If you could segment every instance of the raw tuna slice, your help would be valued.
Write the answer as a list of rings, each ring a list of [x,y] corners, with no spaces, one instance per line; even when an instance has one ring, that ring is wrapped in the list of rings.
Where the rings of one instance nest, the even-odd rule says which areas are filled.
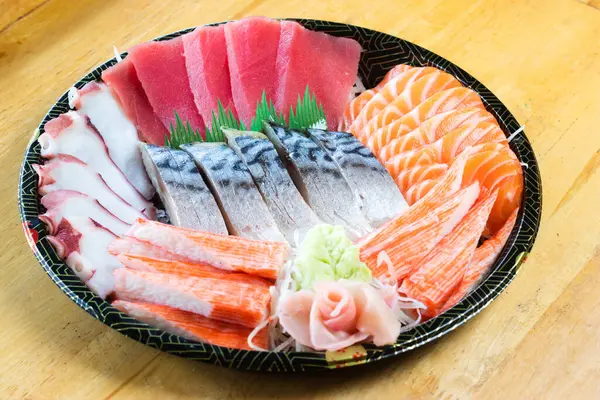
[[[212,123],[212,112],[218,110],[218,99],[226,110],[228,108],[235,113],[235,107],[233,102],[227,58],[227,49],[225,40],[224,25],[213,27],[201,27],[183,36],[184,53],[190,87],[197,108],[205,123],[210,127]]]
[[[134,65],[143,88],[156,114],[167,129],[176,122],[175,111],[184,123],[189,122],[192,128],[204,135],[204,123],[196,107],[190,86],[186,68],[182,37],[159,42],[153,41],[134,46],[129,52],[129,57]]]
[[[117,95],[127,115],[135,124],[139,132],[141,139],[149,143],[161,145],[164,144],[164,139],[168,132],[154,112],[139,80],[134,66],[130,59],[126,59],[109,68],[102,73],[102,79]]]
[[[276,72],[274,76],[278,79],[277,91],[275,105],[277,110],[287,113],[291,105],[296,105],[299,95],[304,94],[307,84],[311,91],[323,106],[329,126],[335,127],[342,116],[346,105],[350,99],[352,87],[356,80],[361,49],[359,43],[351,39],[332,36],[324,33],[311,31],[292,21],[282,21],[281,26],[281,34],[277,54]]]
[[[231,79],[231,86],[233,98],[238,115],[243,123],[249,126],[256,109],[256,104],[260,100],[264,89],[268,99],[275,101],[277,48],[280,40],[280,22],[262,17],[254,17],[226,24],[224,28],[226,40],[229,70]]]

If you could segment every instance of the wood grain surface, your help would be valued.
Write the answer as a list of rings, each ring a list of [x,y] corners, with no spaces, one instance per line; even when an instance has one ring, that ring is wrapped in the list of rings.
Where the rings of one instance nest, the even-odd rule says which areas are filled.
[[[265,0],[176,1],[0,0],[0,209],[1,221],[0,274],[0,398],[5,399],[176,399],[294,398],[485,399],[600,399],[600,256],[600,14],[598,1],[556,0],[409,1]],[[437,341],[401,357],[367,367],[309,375],[266,375],[229,370],[165,355],[114,332],[73,304],[47,277],[32,255],[23,236],[16,205],[17,174],[28,139],[51,104],[76,80],[98,64],[113,56],[112,45],[123,49],[176,29],[251,15],[329,19],[365,26],[408,39],[433,51],[463,67],[490,88],[523,123],[540,162],[543,181],[543,222],[534,250],[513,283],[496,301],[470,322]]]

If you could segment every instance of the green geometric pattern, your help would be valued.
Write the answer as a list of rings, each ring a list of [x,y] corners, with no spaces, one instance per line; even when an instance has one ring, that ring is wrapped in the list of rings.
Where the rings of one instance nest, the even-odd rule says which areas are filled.
[[[18,197],[20,213],[28,241],[38,261],[53,281],[68,297],[94,317],[126,336],[160,350],[186,358],[244,370],[280,372],[297,372],[357,365],[357,359],[351,357],[333,362],[326,361],[325,352],[309,353],[298,352],[286,353],[260,352],[230,349],[192,341],[164,332],[132,319],[92,293],[57,256],[55,250],[46,239],[47,231],[37,216],[44,212],[37,192],[38,178],[31,164],[41,163],[40,147],[36,140],[38,133],[43,132],[45,122],[69,110],[66,92],[49,111],[41,123],[26,152],[21,168]],[[519,213],[515,227],[503,251],[489,275],[467,298],[443,314],[401,335],[395,345],[381,347],[365,344],[366,354],[361,361],[371,362],[403,353],[429,342],[456,328],[478,313],[502,292],[513,279],[533,244],[538,230],[541,216],[541,181],[537,162],[531,146],[524,134],[520,134],[510,144],[521,161],[527,164],[524,174],[523,206]],[[504,105],[482,84],[469,74],[449,61],[417,45],[383,33],[351,25],[317,20],[296,20],[309,29],[356,39],[364,47],[359,66],[359,73],[366,86],[373,86],[380,81],[388,70],[401,62],[417,66],[435,66],[453,75],[465,85],[478,92],[487,108],[496,118],[507,135],[517,130],[521,126]],[[74,85],[79,88],[93,80],[99,80],[103,70],[116,63],[114,58],[94,69]],[[166,40],[179,36],[192,30],[187,29],[155,39]]]

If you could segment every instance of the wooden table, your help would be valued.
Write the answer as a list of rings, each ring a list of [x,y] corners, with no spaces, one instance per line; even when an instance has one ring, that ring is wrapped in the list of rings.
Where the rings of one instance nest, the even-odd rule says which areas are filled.
[[[598,398],[600,394],[600,214],[597,206],[600,199],[600,2],[571,0],[393,1],[252,0],[184,1],[0,0],[0,205],[2,245],[0,253],[0,398],[60,399],[117,398],[229,398],[292,397],[361,399],[372,396],[391,398]],[[247,373],[191,362],[161,353],[122,336],[88,316],[57,289],[36,262],[24,240],[16,205],[18,167],[30,135],[55,99],[94,66],[113,56],[113,44],[122,49],[162,34],[189,26],[259,14],[270,16],[301,16],[342,21],[385,31],[421,45],[453,61],[482,81],[504,102],[525,127],[540,162],[544,187],[543,225],[531,255],[514,282],[495,302],[469,323],[436,342],[401,357],[369,367],[304,376]]]

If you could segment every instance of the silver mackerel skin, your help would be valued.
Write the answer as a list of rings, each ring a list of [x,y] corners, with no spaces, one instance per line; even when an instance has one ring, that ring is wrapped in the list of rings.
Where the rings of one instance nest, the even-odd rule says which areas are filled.
[[[172,224],[180,227],[208,231],[220,234],[228,234],[225,223],[217,204],[191,157],[186,153],[179,150],[144,143],[140,145],[144,165],[153,185],[156,189]]]
[[[368,221],[375,229],[408,208],[408,204],[391,176],[385,168],[370,150],[366,147],[350,133],[330,131],[330,132],[318,129],[307,129],[308,136],[323,148],[338,164],[343,175],[355,194],[360,200],[363,206],[362,210]]]
[[[321,222],[299,193],[281,160],[272,142],[263,134],[256,132],[246,132],[227,129],[223,129],[230,147],[237,153],[247,166],[276,223],[289,243],[295,244],[296,240],[301,241],[309,229]]]
[[[265,132],[269,138],[275,145],[291,176],[301,193],[318,217],[328,224],[345,226],[348,233],[354,240],[371,231],[372,228],[360,210],[360,206],[349,185],[341,173],[339,167],[327,152],[319,145],[299,132],[287,129],[273,123],[265,123]]]
[[[218,203],[227,225],[231,234],[248,238],[260,240],[287,242],[277,226],[254,182],[245,164],[235,152],[224,143],[194,143],[182,145],[181,148],[191,155],[204,176]]]

